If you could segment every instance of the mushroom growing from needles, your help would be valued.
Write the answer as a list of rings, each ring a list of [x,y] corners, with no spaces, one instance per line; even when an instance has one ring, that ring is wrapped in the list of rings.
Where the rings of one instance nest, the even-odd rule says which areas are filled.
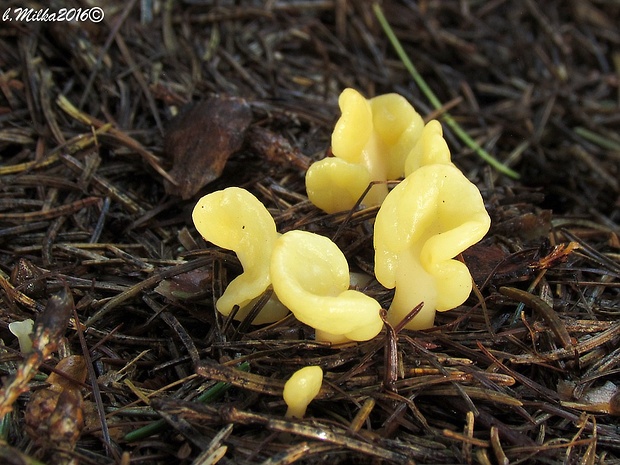
[[[296,418],[301,419],[305,414],[309,404],[318,394],[322,384],[323,372],[320,366],[307,366],[295,372],[284,385],[283,396],[288,408],[285,416],[291,418]]]
[[[24,354],[31,353],[33,345],[31,335],[32,337],[33,331],[34,321],[31,319],[27,319],[22,321],[16,321],[9,324],[8,327],[9,331],[18,338],[18,341],[21,353]]]
[[[235,252],[243,268],[243,273],[231,281],[222,296],[215,303],[219,312],[227,317],[236,305],[242,309],[234,316],[241,321],[250,310],[252,301],[265,292],[271,282],[269,270],[271,254],[278,236],[274,220],[266,208],[253,194],[242,188],[231,187],[205,195],[200,199],[193,210],[193,221],[198,231],[204,239],[218,246]],[[271,305],[263,309],[253,322],[255,324],[267,323],[279,320],[289,312],[283,306]]]
[[[418,168],[391,191],[383,203],[377,215],[374,227],[375,263],[375,273],[378,281],[386,287],[396,289],[393,301],[388,311],[388,321],[393,325],[399,324],[419,303],[424,302],[422,309],[405,327],[411,329],[426,329],[434,324],[435,311],[446,311],[461,305],[468,297],[472,288],[472,278],[466,265],[453,258],[483,238],[490,226],[490,219],[478,188],[472,183],[453,165],[432,164]]]
[[[404,175],[405,160],[422,132],[424,124],[421,117],[403,96],[393,93],[366,99],[356,90],[349,88],[343,91],[339,98],[339,104],[342,114],[335,126],[332,136],[332,152],[334,156],[319,161],[311,165],[306,174],[306,186],[309,199],[314,205],[328,213],[333,213],[351,209],[362,195],[372,181],[383,181],[397,179]],[[367,206],[380,205],[388,191],[385,182],[375,184],[364,197],[362,204]]]

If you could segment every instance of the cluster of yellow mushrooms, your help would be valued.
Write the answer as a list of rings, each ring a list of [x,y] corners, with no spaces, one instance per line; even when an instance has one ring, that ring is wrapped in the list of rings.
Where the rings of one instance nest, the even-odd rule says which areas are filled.
[[[438,120],[426,123],[404,97],[393,93],[367,99],[354,89],[345,89],[339,97],[341,115],[332,134],[332,157],[313,163],[306,175],[307,194],[311,202],[327,213],[346,211],[354,207],[373,181],[372,186],[361,201],[362,206],[380,206],[374,225],[375,276],[380,284],[396,291],[387,315],[390,324],[397,325],[420,303],[425,303],[420,311],[405,327],[409,329],[432,328],[436,311],[445,311],[462,305],[472,290],[471,276],[466,266],[453,258],[483,238],[491,224],[479,190],[453,164]],[[296,230],[279,234],[268,210],[256,197],[244,189],[232,187],[206,195],[199,200],[193,212],[195,226],[205,240],[236,253],[245,271],[230,283],[216,304],[218,311],[228,316],[237,305],[236,319],[243,319],[260,296],[271,286],[275,295],[252,323],[259,324],[277,321],[292,312],[297,319],[315,329],[317,340],[338,342],[368,340],[378,335],[383,326],[379,303],[371,297],[350,288],[350,271],[344,254],[329,238],[309,232]],[[286,385],[284,394],[291,416],[303,416],[307,404],[319,391],[323,374],[319,367],[306,367],[295,374]],[[404,179],[391,191],[386,181]]]

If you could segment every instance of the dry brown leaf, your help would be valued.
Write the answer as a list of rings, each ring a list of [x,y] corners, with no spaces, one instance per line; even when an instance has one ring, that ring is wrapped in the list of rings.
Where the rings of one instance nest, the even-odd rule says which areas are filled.
[[[245,100],[237,98],[212,97],[204,101],[191,104],[183,109],[169,124],[164,139],[164,152],[173,159],[173,167],[169,174],[176,181],[176,185],[166,181],[165,187],[168,194],[178,195],[185,199],[189,199],[203,187],[220,176],[230,155],[240,149],[244,139],[245,132],[252,119],[251,109]]]

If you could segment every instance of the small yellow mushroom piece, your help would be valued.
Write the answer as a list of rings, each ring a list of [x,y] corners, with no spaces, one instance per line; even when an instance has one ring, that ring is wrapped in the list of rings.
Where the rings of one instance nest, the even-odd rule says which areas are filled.
[[[32,350],[32,341],[31,336],[33,333],[34,320],[30,319],[26,319],[26,320],[9,323],[8,328],[10,332],[18,338],[19,347],[22,354],[29,354]]]
[[[332,151],[335,158],[327,158],[312,164],[306,175],[306,186],[309,199],[318,207],[329,213],[347,210],[352,208],[368,187],[371,181],[384,181],[374,185],[362,200],[362,204],[369,206],[381,204],[388,191],[385,181],[403,177],[405,161],[420,135],[424,125],[422,118],[407,101],[404,97],[394,93],[382,95],[368,100],[355,90],[348,87],[339,96],[339,104],[342,114],[335,126],[332,136]]]
[[[388,321],[393,325],[400,323],[419,303],[424,302],[423,310],[405,326],[410,329],[425,329],[433,326],[436,311],[446,311],[461,305],[468,297],[472,288],[472,279],[467,266],[453,258],[483,238],[490,226],[490,218],[486,210],[479,190],[453,165],[434,164],[421,167],[415,171],[391,191],[378,212],[375,223],[375,273],[379,282],[387,288],[396,288],[394,299],[388,312]]]
[[[292,311],[297,319],[317,330],[317,339],[339,342],[349,340],[362,341],[371,339],[381,331],[383,323],[380,317],[380,304],[374,299],[356,290],[349,290],[350,280],[348,264],[343,253],[329,238],[309,232],[294,230],[283,234],[276,242],[271,259],[270,271],[274,291],[281,302]]]
[[[306,186],[309,199],[315,206],[328,213],[334,213],[349,210],[354,206],[370,183],[371,179],[368,170],[363,166],[345,161],[339,158],[329,157],[312,164],[306,174]]]
[[[241,320],[250,309],[246,307],[266,290],[270,283],[269,267],[271,254],[278,236],[274,220],[266,208],[256,197],[246,190],[238,187],[232,187],[203,196],[198,202],[193,211],[193,221],[198,231],[204,239],[218,246],[235,252],[244,270],[242,274],[231,281],[222,296],[218,299],[216,306],[219,312],[226,316],[230,314],[234,306],[238,305],[242,309],[236,317]],[[285,308],[278,306],[274,315],[263,314],[265,308],[254,323],[276,321],[286,314]]]
[[[283,394],[284,399],[288,407],[285,417],[302,419],[305,414],[309,404],[318,394],[322,384],[323,372],[320,366],[307,366],[295,372],[285,384]]]
[[[451,157],[448,145],[443,136],[443,130],[440,122],[436,120],[430,120],[424,127],[421,135],[411,151],[407,157],[405,164],[405,177],[422,166],[433,164],[451,164]]]

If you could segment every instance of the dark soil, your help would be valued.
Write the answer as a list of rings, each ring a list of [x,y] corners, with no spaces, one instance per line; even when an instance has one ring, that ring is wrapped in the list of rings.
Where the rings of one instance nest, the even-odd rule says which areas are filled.
[[[379,24],[370,0],[270,1],[99,1],[103,21],[58,22],[18,18],[19,8],[47,9],[26,0],[2,3],[0,32],[0,270],[1,406],[9,410],[0,429],[2,463],[162,464],[413,463],[620,463],[620,130],[620,4],[612,0],[548,1],[382,1],[381,6],[412,62],[445,107],[435,110],[403,65]],[[480,188],[493,222],[488,237],[463,255],[479,288],[462,307],[439,315],[432,331],[383,332],[372,341],[335,348],[313,340],[313,332],[291,317],[267,329],[227,320],[214,310],[214,302],[241,267],[234,254],[205,243],[192,225],[191,210],[201,195],[229,186],[244,186],[262,200],[274,216],[279,230],[304,229],[335,237],[352,267],[372,272],[373,250],[369,223],[377,209],[360,210],[351,215],[326,215],[307,202],[303,178],[308,164],[328,154],[331,132],[339,114],[336,97],[349,86],[369,97],[393,91],[404,95],[427,120],[449,113],[477,143],[520,175],[516,180],[491,168],[444,124],[454,163]],[[281,386],[296,368],[318,364],[324,369],[328,394],[311,403],[304,421],[288,421]],[[7,324],[39,316],[34,355],[24,358]],[[86,357],[69,382],[48,376],[69,353]],[[84,13],[94,3],[56,1],[47,12]],[[364,290],[388,307],[392,295],[376,282]],[[80,431],[79,411],[83,410],[87,425]],[[12,396],[10,383],[22,382]]]

